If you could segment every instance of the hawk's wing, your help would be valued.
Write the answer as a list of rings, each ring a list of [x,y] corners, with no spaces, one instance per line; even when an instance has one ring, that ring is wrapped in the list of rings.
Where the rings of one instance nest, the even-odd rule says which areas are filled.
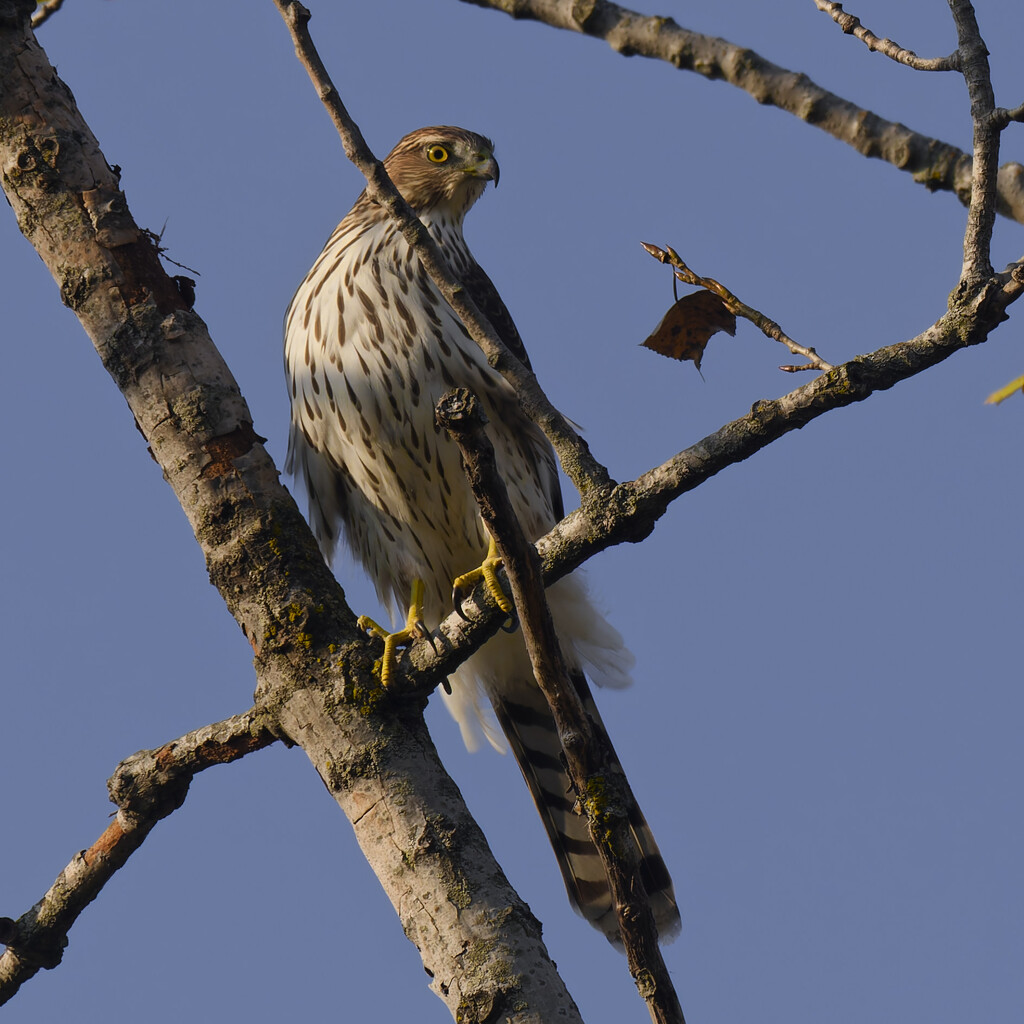
[[[493,283],[482,268],[475,261],[471,261],[462,276],[462,282],[475,303],[494,328],[498,336],[510,351],[528,368],[532,368],[521,337],[511,316]]]
[[[500,339],[524,366],[533,370],[521,337],[509,311],[500,296],[495,286],[486,273],[472,258],[461,276],[462,282],[480,311],[486,316]],[[565,515],[556,460],[552,449],[545,443],[542,452],[538,453],[541,460],[540,471],[556,520],[561,520]]]

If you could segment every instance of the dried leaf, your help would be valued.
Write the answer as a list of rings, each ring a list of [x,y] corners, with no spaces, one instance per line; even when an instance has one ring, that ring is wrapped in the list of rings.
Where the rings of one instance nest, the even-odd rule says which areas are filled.
[[[702,290],[680,298],[668,311],[653,332],[641,345],[673,359],[693,361],[699,371],[705,347],[711,336],[718,331],[724,331],[731,336],[735,335],[736,319],[719,297],[707,290]]]
[[[993,404],[999,404],[1011,395],[1019,391],[1024,391],[1024,375],[1014,380],[990,395],[986,398],[986,403]]]

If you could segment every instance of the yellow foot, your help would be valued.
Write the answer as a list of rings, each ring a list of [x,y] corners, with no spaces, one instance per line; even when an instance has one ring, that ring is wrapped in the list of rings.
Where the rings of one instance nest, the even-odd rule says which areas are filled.
[[[396,651],[398,647],[408,645],[416,640],[429,637],[429,633],[422,619],[422,610],[424,594],[424,582],[414,578],[405,628],[395,632],[389,632],[368,616],[359,616],[358,627],[384,639],[384,652],[381,662],[381,681],[384,688],[389,685],[396,660]]]
[[[498,555],[495,541],[490,537],[487,555],[480,566],[456,578],[453,583],[453,603],[461,615],[461,602],[482,578],[490,595],[499,608],[514,622],[515,609],[513,603],[503,590],[497,576],[497,571],[502,565],[502,560]]]

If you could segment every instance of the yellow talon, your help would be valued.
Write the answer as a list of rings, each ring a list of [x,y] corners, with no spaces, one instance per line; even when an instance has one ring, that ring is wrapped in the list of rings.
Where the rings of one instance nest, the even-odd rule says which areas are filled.
[[[487,556],[480,566],[457,577],[453,583],[453,601],[458,609],[464,595],[468,593],[482,578],[490,595],[499,608],[508,616],[512,616],[514,612],[514,605],[503,590],[497,576],[497,570],[503,564],[498,552],[493,536],[489,541]]]
[[[381,683],[385,688],[389,685],[396,660],[396,651],[399,646],[405,646],[420,638],[426,638],[429,634],[422,618],[424,591],[424,582],[418,578],[413,580],[410,603],[405,626],[401,631],[389,632],[368,616],[360,616],[357,621],[360,628],[377,636],[384,640],[384,652],[381,661]]]

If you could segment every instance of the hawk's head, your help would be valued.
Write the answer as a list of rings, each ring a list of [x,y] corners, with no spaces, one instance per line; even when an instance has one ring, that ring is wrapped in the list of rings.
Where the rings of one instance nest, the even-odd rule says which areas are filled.
[[[388,174],[405,199],[418,215],[440,207],[459,220],[482,193],[488,180],[498,183],[499,169],[493,155],[493,143],[485,137],[457,127],[440,126],[419,129],[405,136],[384,160]]]

